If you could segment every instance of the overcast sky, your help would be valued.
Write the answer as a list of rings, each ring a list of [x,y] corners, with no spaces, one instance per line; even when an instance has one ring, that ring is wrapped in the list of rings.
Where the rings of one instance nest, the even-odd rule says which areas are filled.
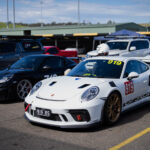
[[[114,21],[118,23],[125,22],[146,23],[150,23],[150,0],[80,0],[80,22],[84,22],[89,23],[87,22],[96,23],[107,23],[108,19]],[[78,0],[15,0],[16,8],[16,22],[30,23],[34,23],[41,22],[41,19],[44,23],[59,22],[77,22],[78,20],[78,8]],[[0,22],[6,22],[7,20],[6,15],[7,17],[7,4],[7,0],[0,0]],[[14,0],[8,0],[9,2],[9,21],[13,21],[12,2]],[[42,7],[42,16],[44,17],[41,17],[41,5]],[[43,3],[40,2],[43,1]]]

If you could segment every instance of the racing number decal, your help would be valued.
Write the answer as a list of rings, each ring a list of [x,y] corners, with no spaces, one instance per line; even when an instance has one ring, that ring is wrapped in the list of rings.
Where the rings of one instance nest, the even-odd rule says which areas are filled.
[[[123,62],[114,60],[110,60],[109,59],[108,64],[111,64],[118,65],[118,66],[122,64],[122,63]]]
[[[125,88],[125,95],[127,95],[133,93],[134,93],[134,86],[133,81],[126,81],[128,82],[124,82]]]

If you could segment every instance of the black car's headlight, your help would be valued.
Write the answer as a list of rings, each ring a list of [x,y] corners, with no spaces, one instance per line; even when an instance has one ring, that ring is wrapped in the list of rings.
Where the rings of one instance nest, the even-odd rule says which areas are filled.
[[[31,95],[34,93],[41,87],[42,83],[41,81],[37,83],[36,83],[30,92],[30,96]]]
[[[98,94],[100,90],[99,89],[97,86],[92,86],[94,87],[91,87],[84,92],[81,97],[82,100],[85,101],[89,101],[95,98]]]
[[[14,75],[7,75],[3,76],[0,80],[0,83],[4,83],[9,81],[9,80],[13,78]]]

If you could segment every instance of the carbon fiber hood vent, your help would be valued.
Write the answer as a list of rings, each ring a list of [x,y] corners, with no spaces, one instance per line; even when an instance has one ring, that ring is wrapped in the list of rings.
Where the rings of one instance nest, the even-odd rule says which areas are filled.
[[[57,81],[54,81],[50,83],[49,86],[53,86],[56,82]]]
[[[90,85],[91,84],[84,84],[81,86],[77,88],[84,88]]]

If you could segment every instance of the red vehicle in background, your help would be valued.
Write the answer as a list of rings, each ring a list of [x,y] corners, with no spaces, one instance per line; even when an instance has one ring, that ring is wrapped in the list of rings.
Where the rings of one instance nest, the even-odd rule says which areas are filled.
[[[77,49],[73,48],[68,48],[64,50],[59,49],[57,46],[44,46],[44,53],[48,55],[50,54],[60,56],[68,57],[78,63],[79,63],[79,57],[78,59]]]
[[[69,57],[77,57],[77,50],[76,49],[72,49],[71,47],[71,49],[61,50],[56,46],[44,46],[45,51],[44,49],[45,52],[43,53],[47,54],[51,54],[60,56]]]

